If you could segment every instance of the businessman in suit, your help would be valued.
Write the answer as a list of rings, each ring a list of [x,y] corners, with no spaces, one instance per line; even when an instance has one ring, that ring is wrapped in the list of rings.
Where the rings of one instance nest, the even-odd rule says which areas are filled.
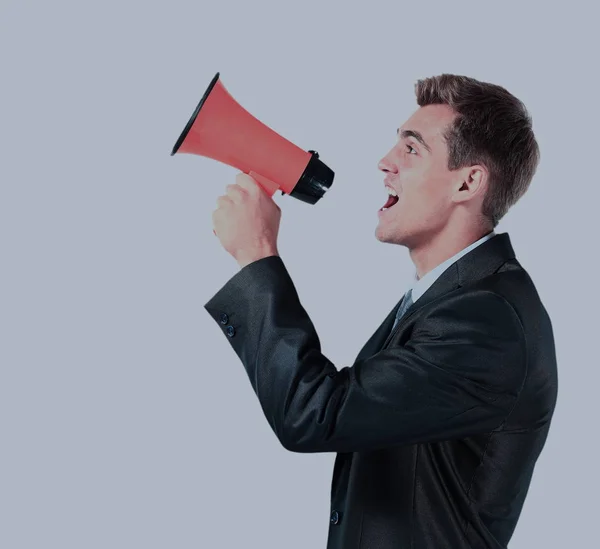
[[[321,353],[319,338],[279,254],[277,240],[281,210],[252,178],[241,174],[218,201],[213,216],[214,231],[226,250],[237,260],[240,269],[205,306],[241,360],[266,417],[280,443],[292,452],[335,452],[327,549],[506,549],[519,517],[537,460],[545,443],[557,397],[557,370],[552,324],[530,277],[517,260],[508,234],[493,232],[500,219],[526,191],[538,165],[539,153],[529,116],[523,104],[502,87],[461,76],[447,74],[418,81],[415,87],[418,109],[399,129],[396,143],[379,163],[390,198],[378,215],[377,240],[407,247],[415,269],[415,280],[362,349],[352,365],[338,368]]]

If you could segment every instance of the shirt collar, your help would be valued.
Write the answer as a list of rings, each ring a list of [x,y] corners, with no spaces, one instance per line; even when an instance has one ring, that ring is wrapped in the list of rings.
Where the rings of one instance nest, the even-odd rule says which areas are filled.
[[[411,286],[412,293],[411,295],[413,303],[432,285],[443,272],[461,257],[484,242],[495,236],[496,234],[493,229],[492,231],[463,249],[437,266],[426,274],[421,279],[417,279],[417,274],[415,271],[415,276],[416,282]]]

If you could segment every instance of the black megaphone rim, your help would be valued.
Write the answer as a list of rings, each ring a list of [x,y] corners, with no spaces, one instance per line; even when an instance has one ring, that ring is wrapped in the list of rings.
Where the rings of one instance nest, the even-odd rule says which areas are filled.
[[[199,113],[204,103],[210,94],[215,85],[219,78],[220,74],[221,73],[217,72],[201,99],[181,134],[175,144],[172,151],[171,156],[175,155],[187,136]]]

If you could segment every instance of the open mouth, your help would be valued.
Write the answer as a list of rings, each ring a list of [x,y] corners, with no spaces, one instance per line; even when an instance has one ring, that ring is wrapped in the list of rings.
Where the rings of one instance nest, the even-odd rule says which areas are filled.
[[[393,195],[389,195],[387,201],[384,205],[379,211],[383,211],[388,209],[394,206],[398,201],[398,197]]]

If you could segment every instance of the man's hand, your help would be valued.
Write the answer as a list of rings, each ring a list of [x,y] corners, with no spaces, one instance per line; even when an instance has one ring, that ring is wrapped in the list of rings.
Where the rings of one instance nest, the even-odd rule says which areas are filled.
[[[248,264],[268,256],[278,255],[277,242],[281,213],[281,209],[253,178],[246,174],[241,173],[236,176],[236,184],[227,185],[227,193],[217,199],[217,208],[212,215],[214,231],[223,246],[236,260],[242,269]]]

